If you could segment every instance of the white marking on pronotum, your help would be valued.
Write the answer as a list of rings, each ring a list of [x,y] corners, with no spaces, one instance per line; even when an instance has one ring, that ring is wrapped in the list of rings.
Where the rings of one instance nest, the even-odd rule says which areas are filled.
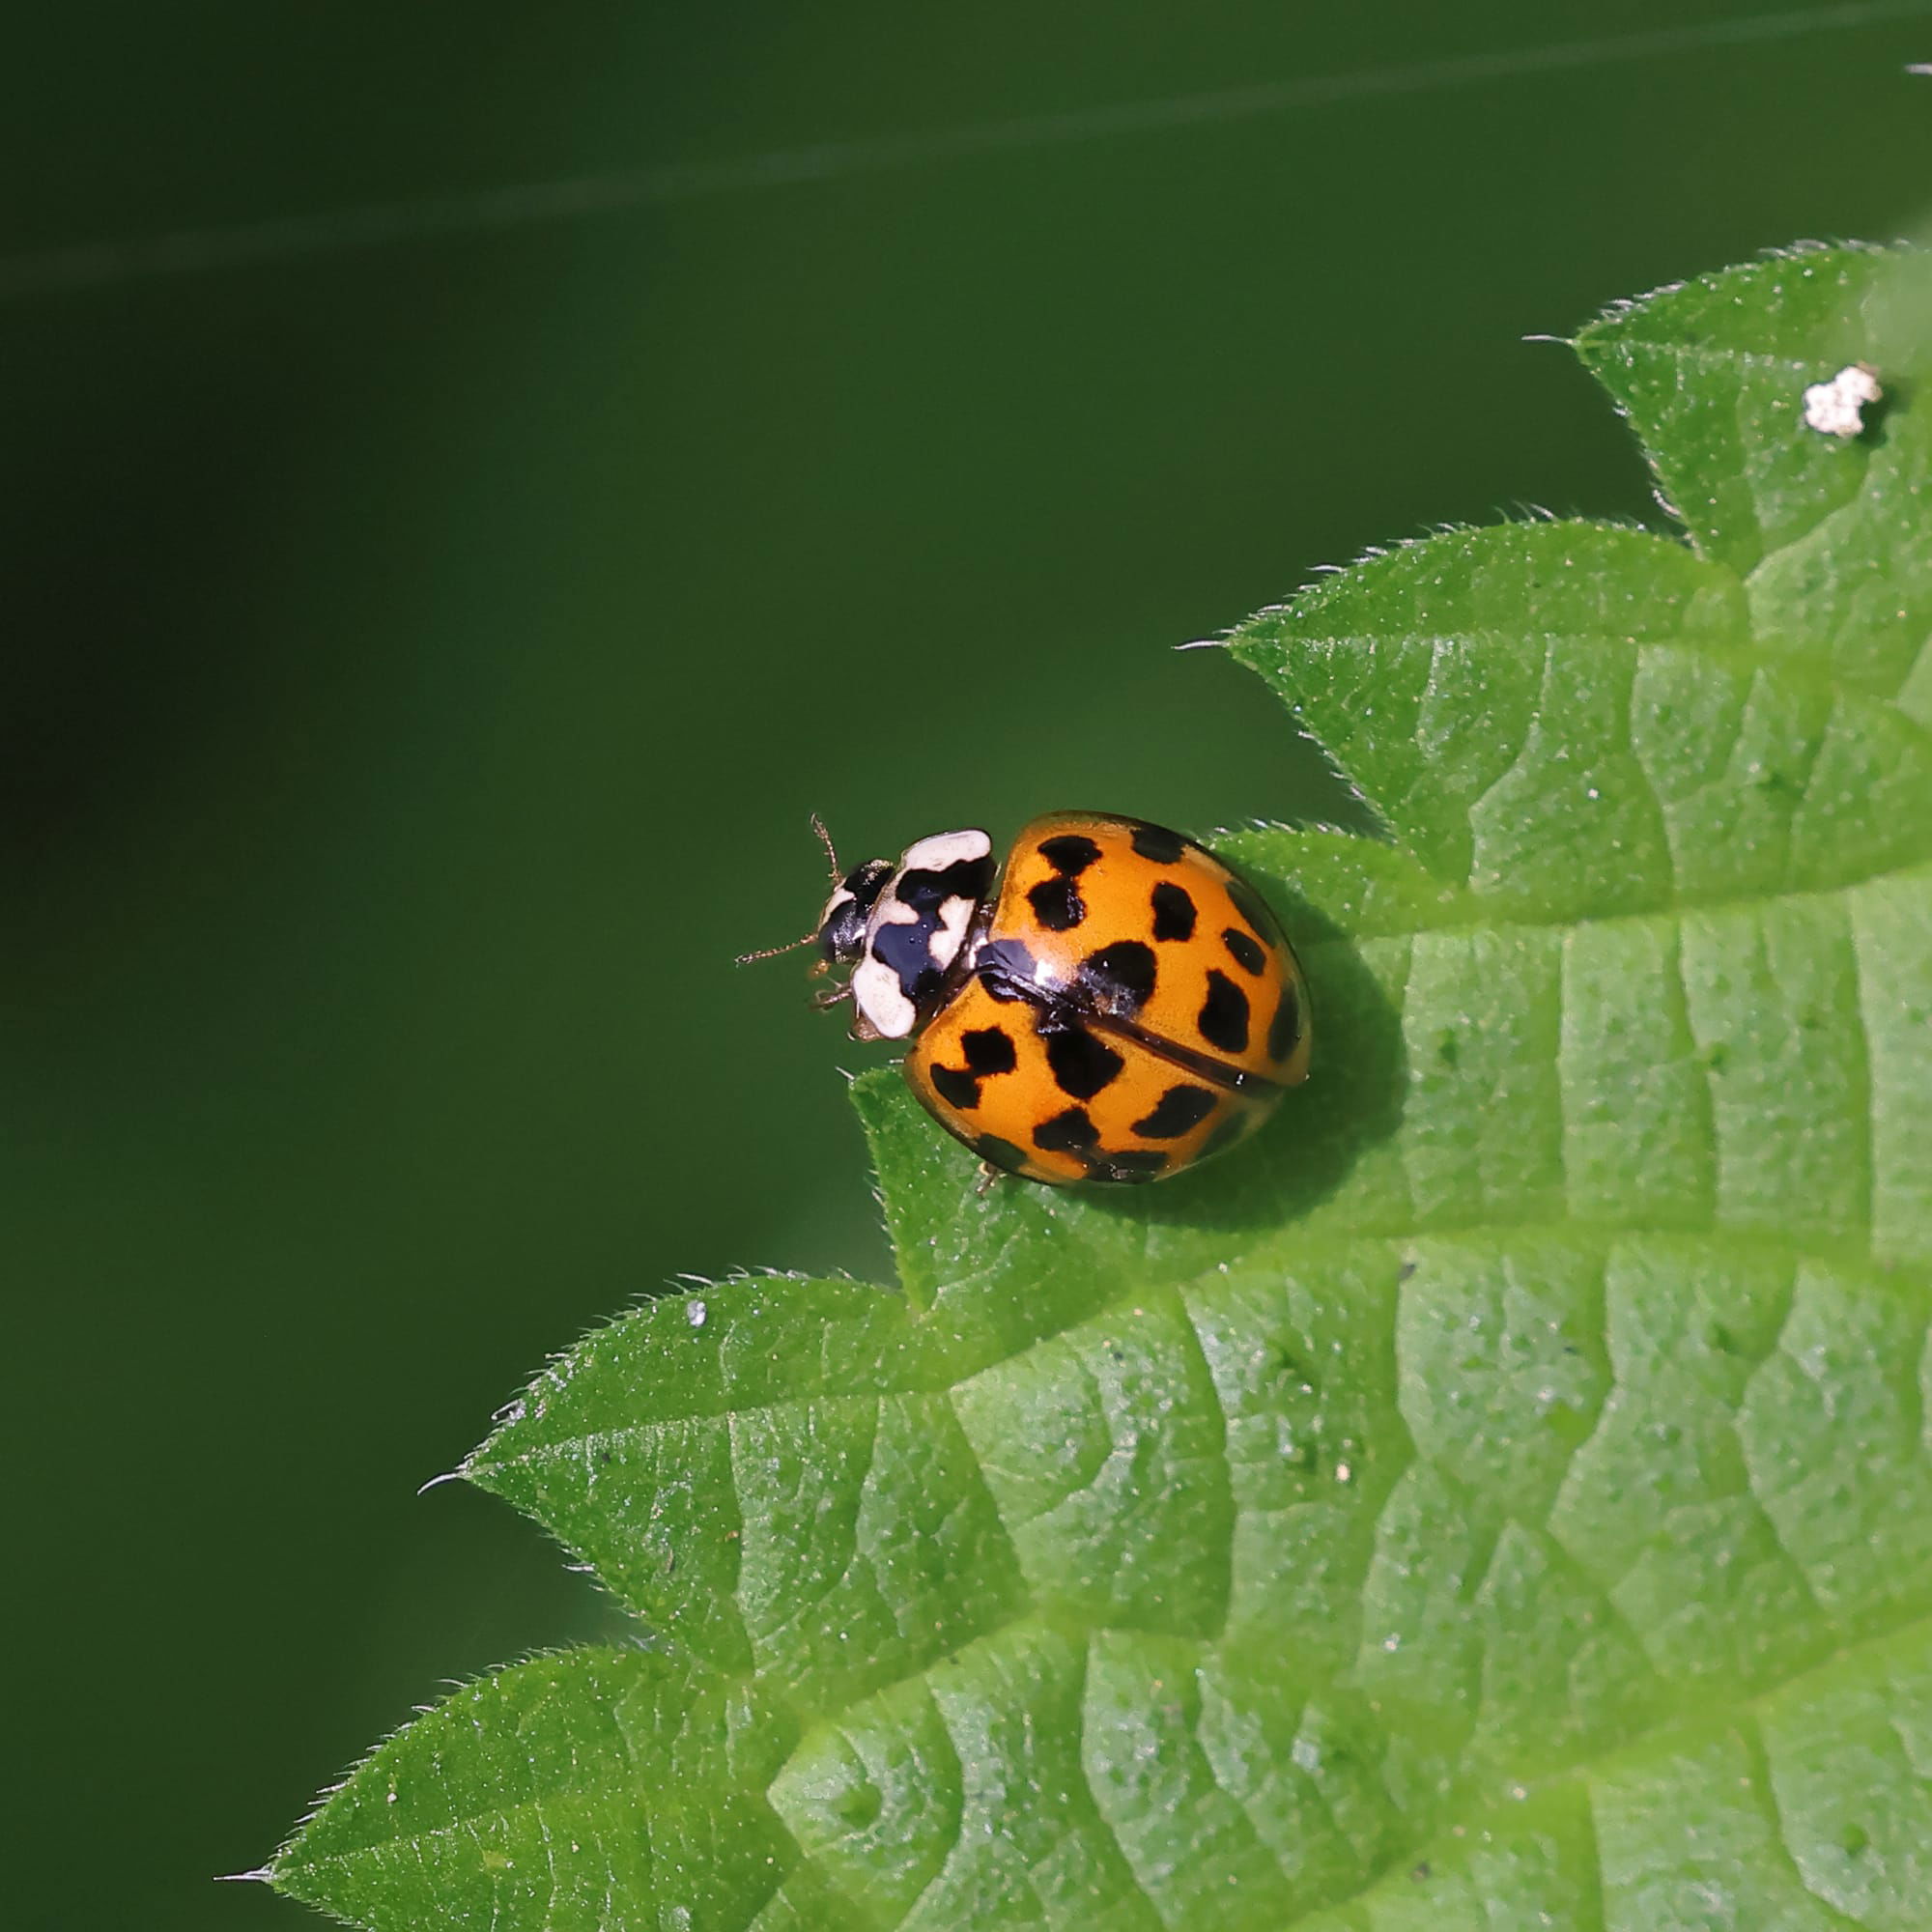
[[[1827,382],[1808,386],[1804,393],[1804,418],[1807,428],[1846,440],[1860,436],[1864,426],[1862,411],[1882,400],[1884,392],[1873,367],[1861,362],[1846,366]]]
[[[991,851],[990,838],[984,831],[973,829],[929,836],[917,841],[905,850],[900,859],[900,872],[915,870],[943,871],[954,864],[984,859]]]
[[[943,902],[939,910],[939,930],[934,936],[929,950],[935,964],[943,971],[956,957],[975,908],[975,901],[963,895],[955,895]]]
[[[853,970],[850,982],[857,1009],[882,1038],[904,1038],[912,1032],[918,1012],[912,1001],[904,995],[895,971],[868,953]]]

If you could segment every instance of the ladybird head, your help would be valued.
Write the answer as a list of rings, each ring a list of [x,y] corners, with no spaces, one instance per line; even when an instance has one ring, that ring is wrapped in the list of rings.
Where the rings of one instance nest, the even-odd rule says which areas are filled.
[[[841,873],[827,834],[815,815],[812,821],[832,864],[834,884],[815,929],[791,944],[739,956],[741,964],[812,945],[820,955],[813,971],[850,969],[846,983],[817,995],[815,1004],[827,1008],[851,1000],[854,1038],[905,1038],[936,1009],[946,988],[948,974],[964,952],[973,922],[989,895],[997,869],[988,834],[976,829],[934,835],[909,846],[896,862],[876,858]]]
[[[818,924],[798,939],[737,955],[736,964],[745,965],[813,946],[820,955],[811,971],[822,975],[828,968],[850,967],[862,957],[868,916],[881,891],[895,869],[892,862],[882,859],[868,861],[847,872],[841,868],[831,835],[815,811],[810,821],[824,850],[834,888],[820,914]],[[847,997],[842,989],[833,999]]]
[[[853,966],[863,957],[867,922],[879,895],[896,868],[890,860],[874,859],[863,863],[838,880],[824,907],[815,938],[823,963],[837,968]]]

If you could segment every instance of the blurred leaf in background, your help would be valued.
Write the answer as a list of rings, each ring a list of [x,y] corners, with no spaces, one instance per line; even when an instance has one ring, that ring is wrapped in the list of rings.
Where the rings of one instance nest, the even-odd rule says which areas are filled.
[[[1902,64],[1924,56],[1932,8],[1827,7],[1776,33],[1743,5],[1621,9],[1619,32],[1714,35],[1559,65],[1490,58],[1604,35],[1600,9],[982,9],[942,21],[885,9],[345,11],[298,16],[212,4],[41,13],[11,31],[4,375],[10,613],[3,696],[7,1203],[20,1390],[8,1418],[21,1551],[14,1646],[39,1666],[20,1695],[19,1922],[286,1923],[286,1907],[206,1877],[261,1856],[316,1782],[457,1671],[609,1627],[609,1611],[504,1516],[452,1489],[412,1499],[546,1350],[668,1273],[781,1261],[874,1273],[884,1263],[833,1046],[776,977],[729,974],[730,954],[797,929],[814,897],[813,806],[854,849],[1083,801],[1192,826],[1337,808],[1215,654],[1169,652],[1373,540],[1517,501],[1645,514],[1642,473],[1564,356],[1519,341],[1634,289],[1798,233],[1895,233],[1920,209],[1932,123]],[[1388,69],[1437,77],[1251,114],[1194,117],[472,233],[452,228],[163,273],[109,250],[90,278],[30,272],[71,246],[305,216]]]

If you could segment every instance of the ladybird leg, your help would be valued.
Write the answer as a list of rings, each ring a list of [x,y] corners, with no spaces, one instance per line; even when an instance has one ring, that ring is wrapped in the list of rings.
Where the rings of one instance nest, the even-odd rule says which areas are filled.
[[[979,1165],[979,1172],[975,1188],[976,1197],[984,1200],[1002,1180],[1015,1178],[1010,1170],[1005,1169],[990,1161],[981,1160]]]

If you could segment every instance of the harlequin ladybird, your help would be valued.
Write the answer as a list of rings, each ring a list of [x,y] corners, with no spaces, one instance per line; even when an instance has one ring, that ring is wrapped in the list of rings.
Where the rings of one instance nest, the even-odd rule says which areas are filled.
[[[1014,840],[1000,879],[991,841],[982,830],[952,831],[918,840],[895,863],[878,858],[839,874],[814,934],[820,970],[848,969],[821,1005],[853,1004],[853,1037],[909,1039],[904,1076],[938,1122],[991,1165],[1046,1183],[1151,1181],[1176,1174],[1245,1137],[1306,1073],[1311,1044],[1307,997],[1300,967],[1272,912],[1249,884],[1199,844],[1162,827],[1118,815],[1069,810],[1036,819]]]

